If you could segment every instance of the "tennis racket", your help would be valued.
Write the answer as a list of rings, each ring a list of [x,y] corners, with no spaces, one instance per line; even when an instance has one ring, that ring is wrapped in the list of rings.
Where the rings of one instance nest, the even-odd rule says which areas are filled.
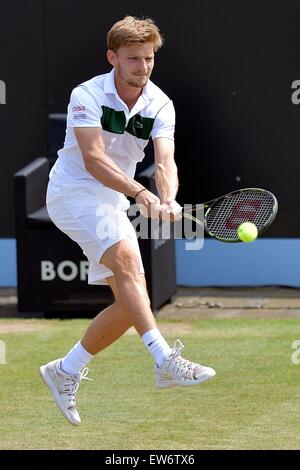
[[[275,218],[278,210],[278,203],[276,197],[270,192],[266,190],[258,188],[246,188],[231,192],[215,199],[203,203],[204,209],[204,221],[200,220],[193,215],[193,212],[197,210],[197,206],[193,206],[187,209],[183,209],[182,216],[193,221],[202,226],[208,235],[222,242],[234,243],[242,241],[238,238],[237,230],[239,225],[245,222],[251,222],[256,225],[260,236],[271,224]]]

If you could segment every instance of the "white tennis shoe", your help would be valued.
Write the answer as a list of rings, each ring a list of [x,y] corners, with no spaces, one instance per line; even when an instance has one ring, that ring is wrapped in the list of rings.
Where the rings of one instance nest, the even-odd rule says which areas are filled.
[[[79,375],[69,375],[60,368],[61,359],[58,359],[40,367],[40,374],[46,384],[49,388],[58,407],[67,420],[73,425],[79,425],[81,421],[77,408],[76,393],[79,387],[81,380],[93,380],[86,377],[89,370],[86,366]]]
[[[200,384],[211,378],[216,374],[215,370],[209,367],[194,363],[181,357],[180,355],[184,347],[183,343],[178,338],[174,344],[172,351],[161,367],[155,366],[155,372],[156,384],[158,388],[166,388],[176,386],[188,386]]]

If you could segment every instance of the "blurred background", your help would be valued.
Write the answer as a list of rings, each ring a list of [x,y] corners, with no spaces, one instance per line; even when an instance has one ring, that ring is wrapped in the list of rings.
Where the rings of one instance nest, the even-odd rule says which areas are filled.
[[[0,108],[0,153],[1,157],[0,188],[0,287],[17,287],[17,271],[14,174],[38,157],[54,158],[56,147],[62,146],[64,132],[54,116],[65,113],[72,88],[93,76],[108,72],[110,67],[106,60],[106,34],[112,24],[127,14],[154,18],[165,38],[165,46],[158,52],[152,80],[173,99],[177,114],[176,135],[176,161],[179,169],[180,187],[178,199],[181,204],[202,202],[241,187],[262,187],[275,193],[279,202],[279,212],[275,222],[265,235],[254,243],[230,245],[206,239],[202,250],[186,250],[185,240],[176,240],[176,284],[186,286],[238,286],[267,285],[300,286],[300,221],[298,216],[299,196],[300,145],[299,132],[300,107],[297,90],[300,85],[299,36],[300,3],[296,1],[197,0],[180,3],[154,0],[150,3],[133,0],[108,2],[104,4],[98,0],[13,0],[0,2],[0,80],[2,92]]]

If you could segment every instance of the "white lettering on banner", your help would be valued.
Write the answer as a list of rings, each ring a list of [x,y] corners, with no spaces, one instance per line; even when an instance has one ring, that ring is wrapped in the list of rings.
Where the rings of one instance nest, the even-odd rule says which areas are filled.
[[[4,81],[0,80],[0,104],[6,104],[6,85]]]
[[[73,281],[79,275],[80,281],[86,281],[88,276],[89,262],[87,261],[79,261],[79,269],[75,262],[70,260],[65,260],[60,262],[55,270],[55,265],[52,261],[46,260],[41,260],[41,281],[53,281],[57,277],[63,281],[68,282]]]
[[[57,272],[58,276],[63,280],[68,282],[73,280],[77,277],[78,273],[78,269],[75,263],[71,261],[67,260],[62,262],[58,265]],[[69,274],[65,272],[65,268],[70,268],[66,271],[70,270]]]
[[[44,281],[50,281],[56,278],[56,273],[54,269],[54,264],[50,261],[41,261],[41,280]]]
[[[80,280],[82,281],[86,281],[88,277],[89,266],[89,262],[87,261],[81,261],[80,264]]]
[[[293,92],[291,96],[291,100],[294,105],[296,105],[300,104],[300,80],[294,80],[292,83],[291,88],[297,90]]]

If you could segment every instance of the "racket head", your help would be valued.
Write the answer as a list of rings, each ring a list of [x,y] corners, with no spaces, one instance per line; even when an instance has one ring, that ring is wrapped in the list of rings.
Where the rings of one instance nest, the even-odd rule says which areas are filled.
[[[204,227],[206,232],[212,237],[222,242],[233,243],[241,242],[238,236],[237,230],[240,224],[247,222],[251,222],[256,225],[259,237],[271,224],[275,218],[278,210],[278,203],[274,194],[269,191],[259,188],[245,188],[234,191],[214,200],[204,204]]]

